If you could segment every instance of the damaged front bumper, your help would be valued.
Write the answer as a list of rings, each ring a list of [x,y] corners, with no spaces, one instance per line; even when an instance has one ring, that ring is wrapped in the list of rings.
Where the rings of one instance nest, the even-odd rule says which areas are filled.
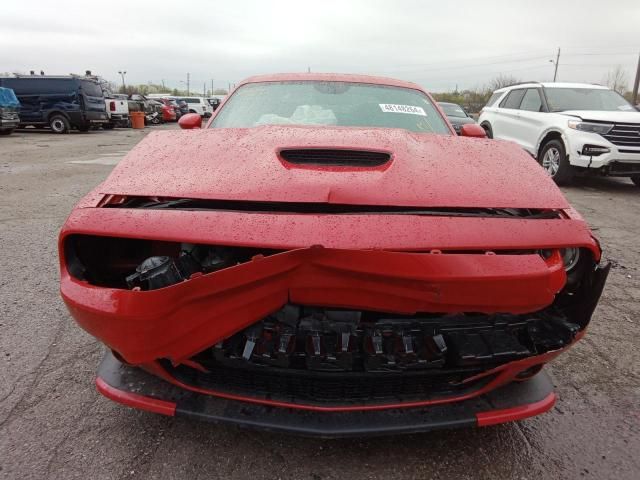
[[[514,220],[474,218],[442,218],[372,215],[301,215],[155,211],[153,216],[135,209],[78,208],[71,216],[60,236],[61,294],[73,317],[84,329],[107,345],[118,360],[105,360],[118,375],[99,372],[98,387],[108,397],[142,409],[240,423],[241,412],[250,412],[246,425],[304,433],[304,421],[310,426],[307,433],[330,436],[365,432],[420,431],[442,426],[481,424],[523,418],[549,409],[554,399],[550,389],[522,387],[544,383],[540,368],[583,336],[607,278],[608,266],[599,265],[601,251],[583,221],[568,212],[569,219]],[[203,271],[174,269],[178,258],[198,245],[229,250],[236,256],[231,263],[197,253]],[[567,269],[560,252],[573,247],[581,252],[577,268]],[[163,274],[151,279],[140,266],[152,258],[157,266],[164,257]],[[439,424],[447,410],[464,413]],[[518,391],[517,400],[499,403]],[[206,270],[220,260],[218,269]],[[395,419],[385,428],[385,418]]]
[[[356,251],[314,247],[283,252],[266,257],[258,255],[247,262],[156,290],[140,291],[95,286],[73,277],[65,267],[61,273],[61,294],[73,316],[84,329],[105,343],[131,364],[142,364],[164,358],[178,363],[266,317],[289,303],[413,315],[422,312],[456,313],[461,312],[493,313],[508,312],[515,314],[537,311],[551,304],[567,280],[562,261],[557,254],[546,260],[537,254],[468,254],[429,252],[412,253],[363,250]]]

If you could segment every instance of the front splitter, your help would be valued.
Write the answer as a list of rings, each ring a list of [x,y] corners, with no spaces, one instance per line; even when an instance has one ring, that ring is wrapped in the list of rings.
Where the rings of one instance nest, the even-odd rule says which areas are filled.
[[[329,438],[405,434],[443,429],[490,425],[523,419],[546,412],[554,405],[556,399],[550,379],[545,373],[541,372],[528,381],[512,383],[472,399],[420,408],[405,408],[371,411],[329,412],[318,412],[266,406],[187,391],[162,380],[138,368],[125,365],[118,360],[108,351],[100,364],[96,384],[100,393],[114,401],[135,408],[171,416],[183,416],[216,423],[234,424],[240,427],[310,436]]]

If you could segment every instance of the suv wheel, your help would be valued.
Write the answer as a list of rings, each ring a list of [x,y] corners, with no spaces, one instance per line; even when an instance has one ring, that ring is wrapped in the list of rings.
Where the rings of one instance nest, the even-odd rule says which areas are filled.
[[[481,126],[485,131],[487,138],[492,139],[493,137],[493,133],[490,124],[486,123],[482,123]]]
[[[0,130],[0,135],[9,135],[13,133],[14,129],[3,129],[5,130]]]
[[[553,180],[559,185],[568,184],[572,180],[573,174],[573,169],[568,160],[563,142],[557,139],[554,139],[547,142],[543,147],[539,156],[539,162]]]
[[[49,120],[49,125],[52,131],[55,133],[61,134],[68,133],[70,129],[70,124],[66,117],[62,115],[53,115]]]
[[[630,177],[631,181],[637,186],[640,187],[640,175],[634,175]]]

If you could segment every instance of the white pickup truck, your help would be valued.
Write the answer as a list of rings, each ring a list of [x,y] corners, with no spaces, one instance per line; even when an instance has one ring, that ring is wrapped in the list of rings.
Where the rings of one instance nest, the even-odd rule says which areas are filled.
[[[126,95],[120,95],[114,94],[108,91],[104,91],[105,101],[107,114],[109,115],[109,122],[103,125],[103,129],[112,129],[116,127],[123,127],[125,128],[130,126],[129,111],[129,104]]]

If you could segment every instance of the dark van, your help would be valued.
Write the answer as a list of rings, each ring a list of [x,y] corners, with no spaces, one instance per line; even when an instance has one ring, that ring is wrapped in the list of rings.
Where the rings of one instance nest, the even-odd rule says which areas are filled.
[[[99,84],[94,79],[77,76],[30,76],[0,77],[0,86],[13,89],[21,104],[20,113],[20,127],[30,126],[43,127],[49,127],[56,133],[67,133],[72,127],[81,131],[88,131],[92,125],[109,123],[103,93]]]

